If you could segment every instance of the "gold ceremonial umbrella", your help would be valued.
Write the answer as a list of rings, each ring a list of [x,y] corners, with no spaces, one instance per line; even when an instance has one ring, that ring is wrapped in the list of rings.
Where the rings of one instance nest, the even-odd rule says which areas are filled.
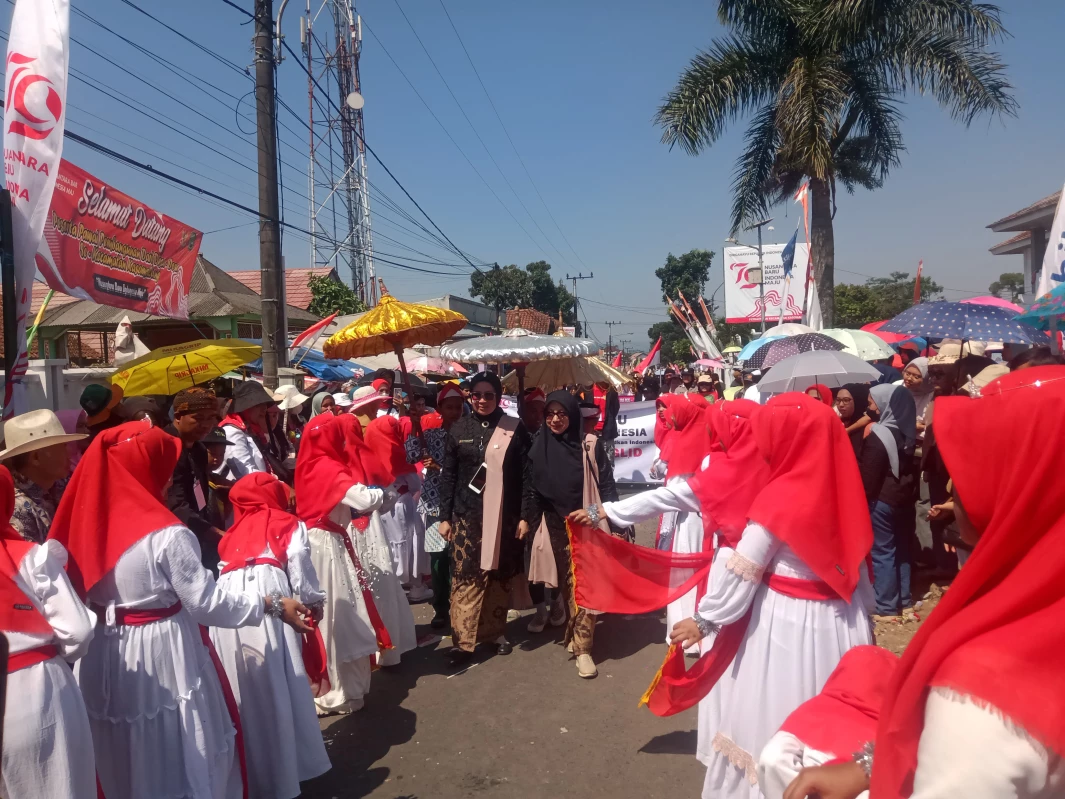
[[[601,388],[623,389],[626,385],[633,385],[633,379],[594,356],[575,357],[531,362],[524,366],[524,386],[535,386],[547,392],[567,386],[596,384]],[[518,389],[518,373],[513,371],[502,379],[503,386],[510,392]]]
[[[466,326],[468,320],[460,313],[432,306],[402,302],[389,295],[381,281],[381,297],[378,305],[328,338],[322,347],[326,358],[348,359],[376,355],[391,351],[396,353],[405,389],[409,397],[413,395],[403,355],[403,350],[417,345],[438,346]],[[421,437],[420,425],[415,424],[415,430]]]
[[[125,396],[152,394],[171,395],[183,389],[208,382],[261,357],[262,347],[239,339],[204,339],[197,341],[161,347],[129,362],[111,376],[112,384],[120,386]]]

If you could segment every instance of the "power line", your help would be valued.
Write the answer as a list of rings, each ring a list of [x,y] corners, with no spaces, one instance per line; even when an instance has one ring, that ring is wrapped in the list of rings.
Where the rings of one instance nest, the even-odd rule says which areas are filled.
[[[587,267],[566,236],[548,206],[504,123],[498,110],[487,89],[473,60],[446,7],[443,0],[439,0],[440,4],[481,87],[496,117],[524,171],[549,217],[570,250],[581,264],[583,266]]]

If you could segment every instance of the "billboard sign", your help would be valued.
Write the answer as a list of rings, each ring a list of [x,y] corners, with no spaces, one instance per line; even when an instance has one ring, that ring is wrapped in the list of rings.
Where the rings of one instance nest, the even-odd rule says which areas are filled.
[[[794,266],[786,297],[783,293],[785,284],[782,261],[782,253],[786,244],[763,244],[764,298],[767,324],[777,324],[782,303],[784,307],[784,321],[801,321],[808,262],[809,247],[805,242],[795,245]],[[756,248],[743,246],[725,247],[724,256],[725,310],[727,323],[758,323],[761,318],[761,303],[757,279],[758,265],[758,253]]]

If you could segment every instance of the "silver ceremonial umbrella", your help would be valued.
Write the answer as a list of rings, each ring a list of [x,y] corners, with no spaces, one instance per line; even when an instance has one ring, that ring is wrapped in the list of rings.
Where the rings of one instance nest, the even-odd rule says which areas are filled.
[[[757,387],[759,392],[765,394],[775,394],[793,391],[802,391],[816,384],[822,384],[830,388],[837,388],[849,383],[868,383],[880,379],[881,373],[868,363],[856,356],[842,351],[814,350],[799,353],[783,359],[767,371]]]

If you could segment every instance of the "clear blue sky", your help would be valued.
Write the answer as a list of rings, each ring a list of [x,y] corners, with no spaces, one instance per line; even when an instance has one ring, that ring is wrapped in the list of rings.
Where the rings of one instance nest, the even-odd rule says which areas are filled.
[[[375,0],[359,5],[366,24],[362,65],[367,140],[454,243],[479,258],[504,264],[548,259],[556,276],[593,271],[596,277],[578,285],[594,335],[606,342],[606,320],[622,320],[613,335],[645,348],[647,326],[664,318],[654,271],[666,256],[698,247],[717,252],[707,295],[721,282],[721,250],[727,233],[731,174],[742,139],[742,123],[697,159],[666,149],[650,118],[690,56],[721,33],[713,2],[636,3],[629,0],[548,0],[532,3],[444,0],[542,196],[578,255],[571,251],[545,212],[483,94],[437,0],[398,0],[535,223],[503,180],[444,87],[393,0]],[[927,98],[912,98],[904,107],[907,154],[882,191],[840,196],[836,224],[838,282],[857,282],[895,270],[913,272],[919,258],[952,300],[983,291],[1003,271],[1020,271],[1020,257],[992,257],[987,248],[1003,237],[984,229],[988,223],[1060,188],[1065,177],[1060,135],[1065,117],[1058,95],[1064,58],[1059,43],[1065,8],[1059,0],[1003,3],[1012,37],[1001,47],[1021,107],[1018,118],[960,127]],[[72,49],[71,68],[165,113],[171,124],[197,139],[211,138],[239,163],[226,159],[72,78],[69,91],[69,128],[254,208],[257,196],[254,140],[237,132],[233,99],[197,90],[74,12]],[[258,268],[257,228],[246,214],[210,204],[69,141],[64,156],[169,215],[207,232],[201,252],[225,269]],[[239,98],[253,84],[118,0],[74,0],[73,5],[125,36]],[[217,0],[136,3],[233,62],[250,65],[251,27],[244,16]],[[306,226],[306,130],[284,111],[286,219]],[[407,300],[468,291],[468,278],[461,270],[430,266],[451,275],[426,275],[379,264],[378,271],[393,293]],[[369,30],[379,38],[527,233],[508,215],[414,94]],[[291,57],[279,66],[279,95],[299,114],[307,113],[307,81]],[[402,243],[450,263],[458,260],[384,222],[374,229],[403,243],[376,240],[378,250],[417,257]],[[290,268],[308,264],[307,241],[287,234],[284,253]],[[291,0],[285,26],[288,41],[298,53],[301,0]],[[397,201],[401,194],[372,160],[369,179]],[[201,117],[158,93],[161,88],[205,114]],[[122,70],[101,60],[91,49],[121,64]],[[250,10],[252,0],[234,0]]]

